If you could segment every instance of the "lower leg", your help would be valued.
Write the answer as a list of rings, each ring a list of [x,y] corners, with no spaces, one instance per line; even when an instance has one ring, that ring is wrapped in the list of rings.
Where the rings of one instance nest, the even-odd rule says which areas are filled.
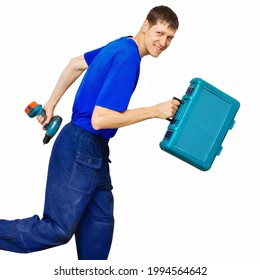
[[[67,235],[60,226],[56,224],[49,220],[41,219],[36,215],[29,218],[18,220],[9,221],[7,220],[0,220],[0,249],[20,253],[27,253],[31,252],[38,251],[59,245],[66,243],[70,240],[71,236]]]
[[[79,260],[107,260],[110,250],[113,236],[114,223],[113,212],[113,197],[111,191],[96,191],[85,212],[82,217],[76,232],[76,241],[78,257]]]

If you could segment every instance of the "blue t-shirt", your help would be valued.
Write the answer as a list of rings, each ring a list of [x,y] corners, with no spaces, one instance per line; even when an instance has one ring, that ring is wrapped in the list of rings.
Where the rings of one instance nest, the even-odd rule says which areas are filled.
[[[84,128],[93,133],[106,138],[112,138],[116,133],[118,129],[105,129],[95,130],[91,124],[91,119],[94,108],[96,105],[120,112],[122,112],[126,110],[133,92],[134,91],[138,81],[140,70],[140,64],[141,60],[137,46],[134,40],[128,37],[123,37],[111,42],[105,46],[95,50],[83,54],[88,65],[88,68],[83,78],[75,97],[73,108],[72,122],[79,126]]]

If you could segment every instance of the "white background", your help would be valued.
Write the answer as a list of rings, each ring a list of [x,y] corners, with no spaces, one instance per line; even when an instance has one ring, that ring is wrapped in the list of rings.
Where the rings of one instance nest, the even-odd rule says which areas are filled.
[[[259,123],[258,118],[259,96],[259,22],[257,0],[225,0],[212,1],[202,0],[163,0],[137,1],[101,0],[89,1],[77,0],[71,1],[65,0],[25,1],[11,0],[0,3],[0,18],[1,40],[0,50],[1,136],[0,148],[1,158],[0,218],[7,219],[25,218],[37,214],[42,216],[47,168],[53,140],[48,145],[42,146],[43,132],[36,121],[28,118],[24,111],[27,104],[34,100],[40,103],[46,102],[61,72],[70,59],[119,37],[137,33],[149,10],[156,5],[168,5],[178,14],[180,27],[169,49],[158,58],[146,57],[142,60],[140,80],[130,104],[130,108],[154,105],[177,96],[181,98],[193,77],[201,77],[240,101],[241,107],[236,117],[236,123],[225,139],[221,155],[216,159],[210,171],[202,172],[160,150],[159,145],[168,126],[167,121],[154,119],[125,128],[120,129],[115,138],[111,140],[111,172],[114,188],[116,225],[109,262],[116,264],[120,261],[127,263],[137,262],[142,264],[175,263],[190,264],[190,260],[199,265],[216,264],[212,278],[217,275],[218,266],[227,269],[220,279],[230,279],[227,273],[237,273],[242,277],[243,266],[247,267],[245,274],[252,280],[256,274],[250,275],[254,265],[260,261],[259,190]],[[39,272],[42,262],[46,265],[47,277],[51,275],[50,267],[55,265],[76,263],[76,250],[73,238],[67,245],[27,255],[0,251],[0,262],[4,279],[11,279],[15,275],[27,275],[32,269]],[[62,116],[65,124],[70,120],[72,103],[81,77],[67,92],[56,108],[56,113]]]

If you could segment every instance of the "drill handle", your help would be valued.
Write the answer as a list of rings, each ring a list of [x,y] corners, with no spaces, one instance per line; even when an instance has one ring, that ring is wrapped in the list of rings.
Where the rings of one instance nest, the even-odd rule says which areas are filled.
[[[41,115],[44,119],[44,122],[47,118],[46,112],[42,107],[41,114]]]
[[[39,114],[40,115],[44,118],[44,121],[46,121],[47,117],[46,111],[43,109],[41,105],[39,106],[41,106]],[[45,130],[47,128],[48,124],[44,126]]]
[[[44,128],[53,127],[53,122],[55,122],[55,127],[57,124],[58,123],[59,123],[58,127],[60,126],[62,119],[60,116],[56,116],[52,117],[52,118],[49,123],[44,126]],[[41,108],[41,110],[40,114],[44,119],[45,122],[47,118],[47,115],[45,109]],[[54,135],[56,132],[55,130],[55,132]]]

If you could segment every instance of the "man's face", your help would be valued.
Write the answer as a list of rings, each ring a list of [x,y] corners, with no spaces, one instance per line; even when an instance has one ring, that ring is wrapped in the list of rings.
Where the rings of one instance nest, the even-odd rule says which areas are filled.
[[[176,32],[177,31],[169,28],[167,23],[159,22],[155,25],[149,27],[149,23],[147,21],[147,25],[145,28],[145,33],[144,42],[147,54],[149,54],[154,57],[158,57],[162,52],[168,48]]]

